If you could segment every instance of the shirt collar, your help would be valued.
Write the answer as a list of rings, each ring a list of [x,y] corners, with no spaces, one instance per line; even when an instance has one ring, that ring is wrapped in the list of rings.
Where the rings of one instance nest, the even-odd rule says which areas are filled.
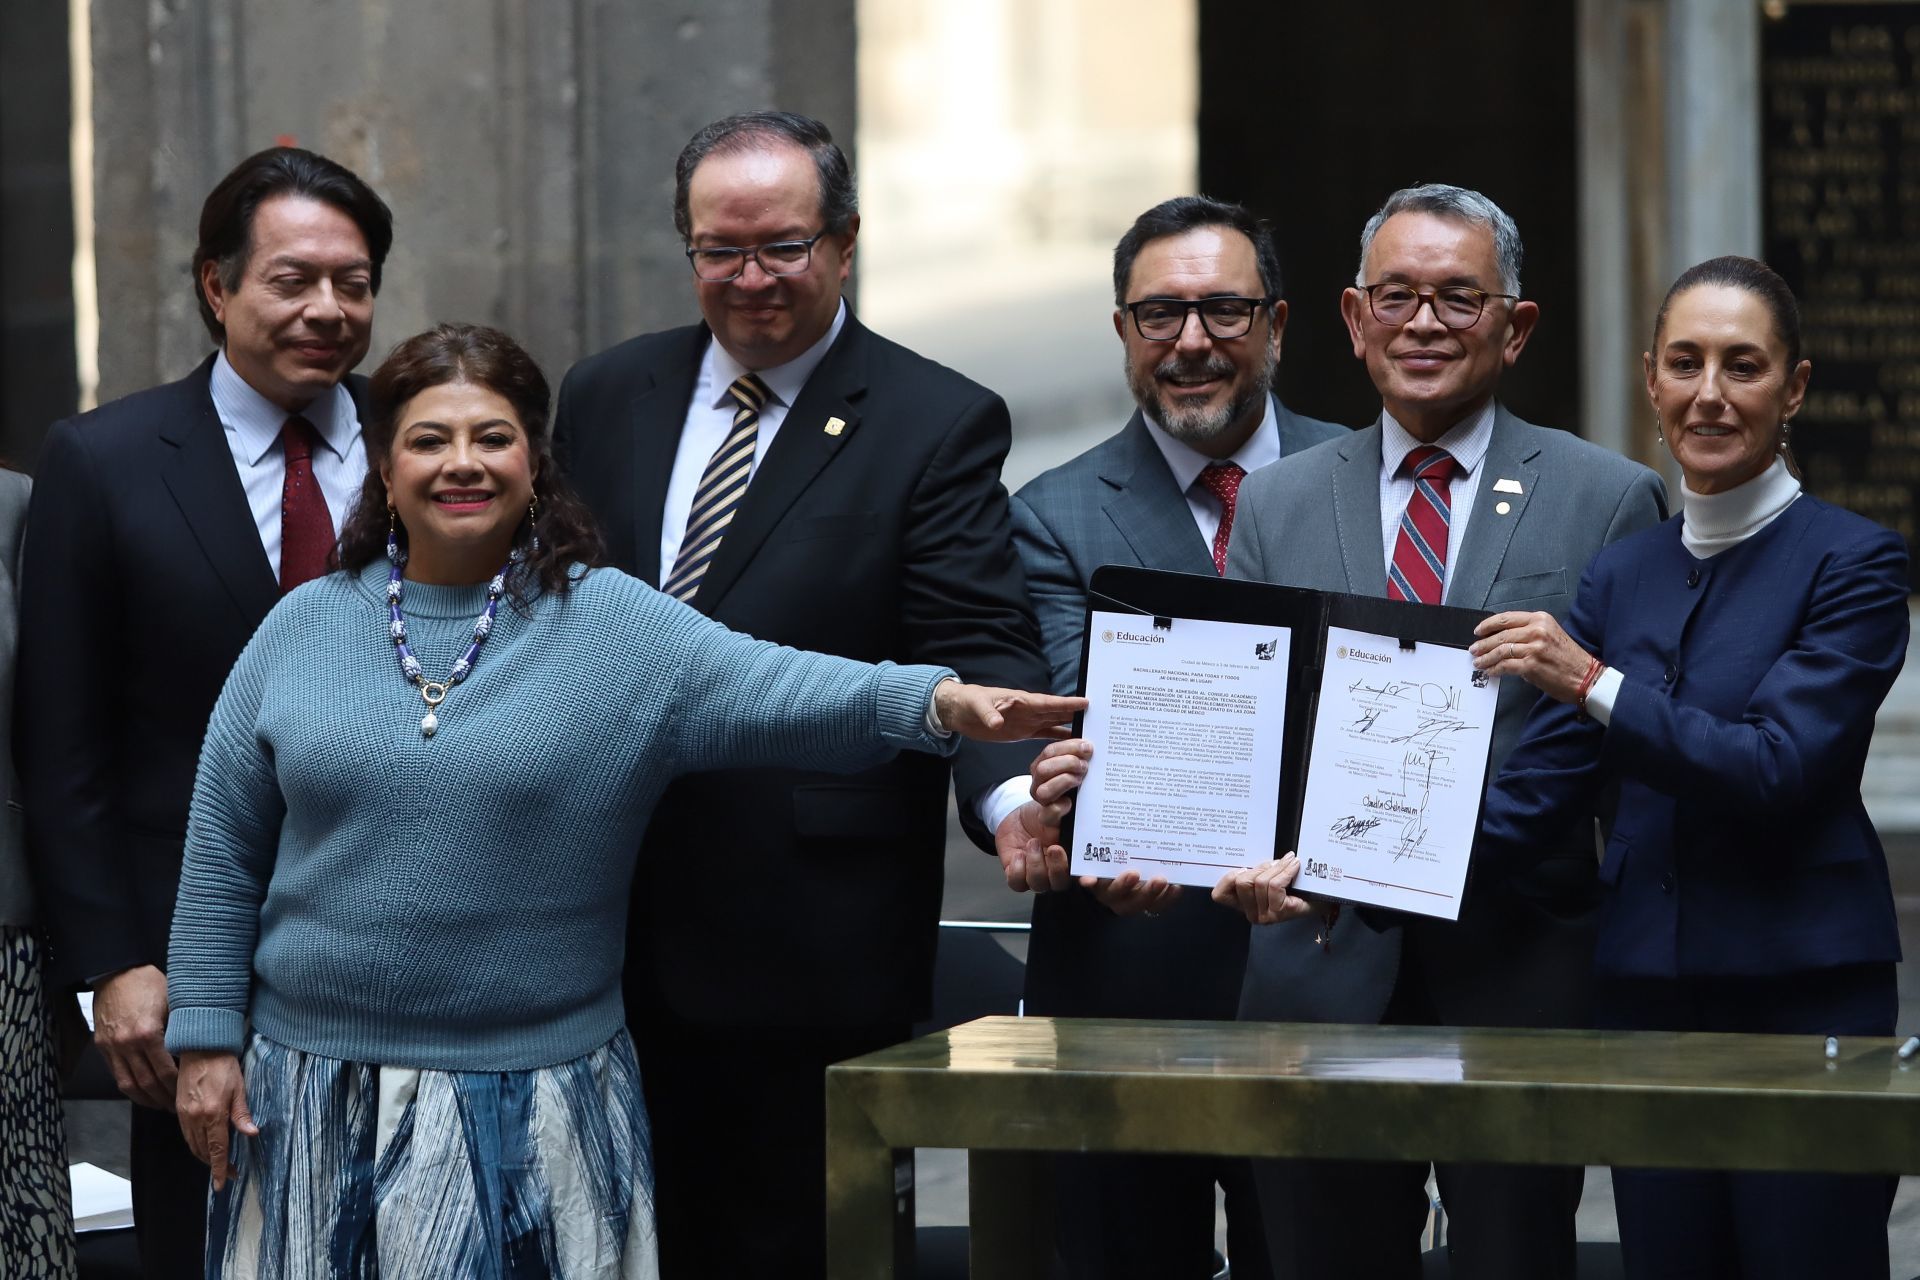
[[[210,390],[216,413],[224,427],[239,438],[248,467],[257,465],[277,441],[290,414],[263,396],[237,373],[223,350],[217,354],[211,376]],[[299,414],[313,424],[323,444],[344,460],[360,428],[354,402],[344,386],[336,383]]]
[[[1787,468],[1784,458],[1776,454],[1768,468],[1731,489],[1715,494],[1698,494],[1682,483],[1684,525],[1687,533],[1704,543],[1737,541],[1755,532],[1785,509],[1801,492],[1801,484]]]
[[[1461,476],[1470,476],[1476,473],[1489,446],[1496,414],[1495,401],[1491,397],[1480,409],[1451,428],[1433,443],[1452,455]],[[1406,455],[1425,443],[1415,438],[1383,408],[1381,417],[1382,474],[1390,478],[1397,476]]]
[[[1160,450],[1178,486],[1183,493],[1192,486],[1204,469],[1216,460],[1171,435],[1143,407],[1142,417],[1151,437]],[[1233,461],[1250,473],[1278,460],[1282,454],[1273,396],[1265,397],[1265,411],[1259,424],[1242,447],[1223,461]]]
[[[797,357],[779,366],[753,371],[767,387],[773,400],[788,408],[792,406],[809,378],[843,330],[848,312],[843,297],[837,307],[835,317],[824,335]],[[726,408],[732,403],[728,392],[733,382],[749,371],[716,340],[709,343],[707,357],[711,364],[713,398],[711,408]]]

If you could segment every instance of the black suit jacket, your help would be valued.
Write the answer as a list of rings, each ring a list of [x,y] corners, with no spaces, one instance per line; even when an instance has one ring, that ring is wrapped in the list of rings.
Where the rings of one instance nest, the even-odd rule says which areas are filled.
[[[231,666],[280,593],[210,394],[212,356],[184,379],[127,396],[49,429],[30,506],[24,555],[15,735],[30,853],[51,942],[50,970],[65,985],[136,965],[164,966],[191,792],[206,722]],[[358,404],[364,379],[348,383]]]
[[[811,376],[769,448],[692,605],[734,629],[771,641],[858,659],[947,664],[971,682],[1039,689],[1046,683],[998,477],[1011,435],[1006,406],[994,393],[869,331],[850,314],[840,336]],[[775,769],[698,774],[675,781],[658,806],[638,862],[627,964],[631,997],[713,1025],[847,1027],[909,1021],[925,1014],[943,879],[948,761],[910,752],[855,776]],[[665,492],[709,330],[700,325],[636,338],[577,364],[561,389],[554,438],[572,479],[601,521],[613,563],[657,586]],[[952,766],[965,817],[976,794],[1027,767],[1031,745],[962,751]]]
[[[1132,565],[1197,574],[1214,573],[1211,549],[1199,534],[1185,497],[1138,411],[1119,433],[1026,484],[1012,500],[1014,536],[1036,607],[1055,692],[1072,693],[1078,683],[1089,579],[1104,564]],[[1241,917],[1212,904],[1204,890],[1189,889],[1157,918],[1119,917],[1077,888],[1036,898],[1025,993],[1030,1012],[1071,1016],[1232,1019],[1237,1013],[1249,928]],[[1295,414],[1274,400],[1282,457],[1349,433],[1344,427]]]

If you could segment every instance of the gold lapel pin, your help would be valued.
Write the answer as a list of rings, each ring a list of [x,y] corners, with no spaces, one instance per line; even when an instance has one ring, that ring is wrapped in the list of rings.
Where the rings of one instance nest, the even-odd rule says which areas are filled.
[[[828,436],[837,437],[841,435],[847,426],[843,419],[836,416],[828,419],[823,429]]]

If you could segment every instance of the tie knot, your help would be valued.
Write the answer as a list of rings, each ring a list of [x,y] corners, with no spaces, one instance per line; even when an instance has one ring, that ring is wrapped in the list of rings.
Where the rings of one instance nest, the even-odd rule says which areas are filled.
[[[734,380],[728,387],[728,394],[741,409],[755,413],[760,411],[770,396],[770,391],[756,373],[749,372]]]
[[[299,415],[292,415],[284,423],[280,438],[286,459],[290,462],[305,462],[310,461],[318,433],[310,421]]]
[[[1436,483],[1445,483],[1451,479],[1457,466],[1456,460],[1444,449],[1437,446],[1422,446],[1408,452],[1401,466],[1402,473],[1416,480],[1425,480]]]
[[[1208,463],[1195,481],[1217,497],[1224,507],[1230,507],[1234,504],[1238,490],[1246,474],[1245,469],[1236,463],[1228,461]]]

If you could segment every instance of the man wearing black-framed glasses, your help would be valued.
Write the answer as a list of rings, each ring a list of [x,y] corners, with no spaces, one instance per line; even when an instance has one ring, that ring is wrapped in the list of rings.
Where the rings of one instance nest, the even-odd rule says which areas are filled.
[[[1291,413],[1271,393],[1287,317],[1277,254],[1268,229],[1240,206],[1182,196],[1142,213],[1115,249],[1113,326],[1124,347],[1126,379],[1139,408],[1118,434],[1024,486],[1013,500],[1014,537],[1028,578],[1055,689],[1075,689],[1090,574],[1110,563],[1216,575],[1224,569],[1240,479],[1286,455],[1346,434],[1344,428]],[[1043,857],[1036,807],[1026,803],[1031,780],[1023,773],[996,793],[987,811],[1010,887],[1037,891],[1028,956],[1027,1009],[1051,1015],[1225,1020],[1236,1014],[1248,926],[1194,894],[1177,899],[1162,879],[1141,885],[1137,872],[1082,888]],[[1230,1254],[1236,1274],[1260,1275],[1264,1250],[1246,1160],[1065,1155],[1055,1178],[1057,1240],[1066,1272],[1077,1280],[1210,1276],[1216,1182],[1226,1189]]]
[[[1045,680],[998,475],[1011,438],[1008,409],[993,392],[866,329],[843,298],[860,224],[848,161],[820,122],[786,112],[757,112],[716,122],[695,134],[676,164],[675,220],[702,324],[634,338],[575,366],[560,389],[554,440],[576,484],[599,518],[614,563],[741,632],[795,646],[862,659],[945,663],[969,678],[1038,689]],[[824,1066],[905,1039],[927,1007],[942,885],[949,776],[977,840],[976,799],[1032,757],[1015,749],[885,762],[854,776],[783,770],[710,772],[675,780],[659,803],[638,860],[626,961],[627,1000],[653,1127],[661,1274],[806,1277],[824,1274]],[[734,867],[773,896],[752,908],[710,887],[717,867]]]
[[[1544,611],[1564,618],[1585,565],[1603,545],[1665,518],[1664,488],[1649,469],[1563,432],[1526,424],[1496,400],[1501,373],[1518,359],[1540,315],[1520,290],[1521,242],[1511,218],[1484,194],[1434,183],[1396,192],[1364,227],[1358,277],[1340,301],[1353,348],[1382,397],[1382,413],[1373,425],[1253,476],[1243,490],[1228,572],[1280,584],[1490,610]],[[1538,868],[1508,881],[1475,883],[1456,923],[1417,917],[1340,923],[1323,947],[1315,919],[1253,930],[1241,1016],[1270,1020],[1585,1027],[1598,895],[1592,826],[1544,853]],[[1426,1163],[1261,1161],[1255,1169],[1275,1277],[1341,1280],[1419,1277],[1419,1238],[1427,1217]],[[1464,1280],[1571,1280],[1581,1169],[1448,1164],[1435,1170],[1447,1218],[1451,1274]],[[1497,773],[1537,695],[1512,680],[1501,689],[1489,766]]]

